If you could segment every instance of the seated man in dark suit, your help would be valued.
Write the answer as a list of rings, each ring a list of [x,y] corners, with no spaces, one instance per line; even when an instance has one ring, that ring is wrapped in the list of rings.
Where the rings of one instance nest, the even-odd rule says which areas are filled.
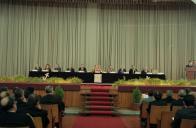
[[[121,68],[118,70],[118,74],[123,74],[127,71],[126,70],[125,68]]]
[[[171,102],[171,111],[173,107],[174,106],[184,106],[184,98],[186,95],[186,91],[183,89],[182,89],[178,91],[178,99]]]
[[[196,120],[196,103],[194,103],[196,98],[196,94],[195,93],[193,97],[193,95],[187,98],[188,97],[184,98],[185,106],[186,107],[178,111],[177,112],[174,118],[174,120],[172,124],[172,128],[180,128],[181,120],[184,119],[189,119]]]
[[[73,73],[75,72],[75,70],[72,66],[71,68],[68,68],[65,70]]]
[[[155,90],[154,95],[155,100],[149,103],[149,106],[147,110],[150,114],[150,111],[152,105],[160,106],[164,106],[168,104],[166,102],[162,100],[162,93],[158,91],[156,91]]]
[[[32,87],[27,87],[26,89],[25,87],[24,94],[25,98],[28,99],[29,95],[34,94],[34,88]]]
[[[59,64],[57,64],[54,66],[54,70],[59,71],[57,72],[61,72],[61,68]]]
[[[26,98],[24,96],[24,90],[19,88],[16,88],[14,92],[15,99],[17,102],[16,106],[17,104],[17,112],[24,112],[22,111],[28,107],[27,104]]]
[[[1,100],[0,104],[3,111],[2,113],[1,111],[0,118],[0,126],[4,127],[19,126],[17,127],[28,126],[30,128],[35,128],[33,121],[31,117],[32,116],[26,115],[28,114],[18,113],[16,112],[17,110],[16,104],[14,98],[10,97],[5,97],[2,99]]]
[[[173,91],[171,90],[167,90],[166,94],[166,98],[163,99],[163,101],[164,101],[168,104],[170,104],[176,100],[173,98]]]
[[[28,107],[24,112],[24,113],[28,113],[33,117],[41,117],[42,119],[43,128],[47,128],[48,123],[49,125],[49,120],[47,116],[48,112],[47,114],[47,111],[41,109],[40,102],[39,104],[41,96],[40,98],[38,95],[32,94],[30,96],[29,94],[27,105],[28,103]]]
[[[137,70],[135,66],[133,65],[132,65],[129,71],[129,74],[136,74],[134,73],[138,71]]]
[[[86,67],[82,64],[81,64],[78,70],[79,71],[87,72],[87,71]]]
[[[43,104],[58,104],[60,112],[63,112],[65,107],[64,103],[62,101],[61,97],[54,94],[54,92],[53,87],[49,85],[50,86],[47,86],[45,87],[46,95],[41,98],[40,103]]]
[[[150,102],[148,107],[147,110],[150,114],[151,108],[152,105],[157,106],[164,106],[168,104],[166,102],[162,100],[162,93],[158,91],[155,91],[154,94],[155,101]],[[157,125],[153,124],[150,124],[150,128],[157,128]]]

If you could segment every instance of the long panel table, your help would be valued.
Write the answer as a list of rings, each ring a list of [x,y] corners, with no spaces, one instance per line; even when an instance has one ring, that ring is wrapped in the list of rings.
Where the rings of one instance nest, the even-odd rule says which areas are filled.
[[[89,72],[85,73],[79,72],[43,72],[29,71],[29,77],[41,77],[45,76],[46,73],[49,73],[49,77],[60,77],[65,79],[71,77],[77,77],[83,80],[84,83],[94,83],[94,77],[95,73]],[[144,74],[146,75],[140,74],[126,74],[110,73],[101,73],[102,75],[102,83],[112,83],[120,79],[126,79],[124,80],[133,79],[145,78],[148,77],[153,78],[166,79],[165,74]]]

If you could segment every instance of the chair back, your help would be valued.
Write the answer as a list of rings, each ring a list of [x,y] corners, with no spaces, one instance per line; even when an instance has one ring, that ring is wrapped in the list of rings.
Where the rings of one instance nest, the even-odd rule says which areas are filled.
[[[55,125],[55,123],[59,123],[59,115],[58,104],[41,104],[42,109],[47,111],[48,113],[48,118],[50,122],[49,121],[48,128],[53,128]]]
[[[148,114],[147,109],[149,105],[149,103],[144,102],[140,105],[143,105],[141,107],[140,118],[145,119],[146,119]]]
[[[183,108],[183,106],[173,106],[172,108],[172,112],[176,113],[177,111]]]
[[[151,121],[148,123],[153,124],[158,124],[161,119],[161,113],[164,112],[169,112],[170,110],[170,106],[158,106],[153,105],[151,106],[150,117],[149,121]]]
[[[180,128],[195,128],[196,126],[196,120],[186,119],[182,119],[181,122]]]
[[[33,121],[35,126],[35,128],[43,128],[42,119],[41,117],[33,117]]]
[[[161,115],[161,128],[172,128],[171,124],[172,124],[173,119],[172,119],[175,115],[175,113],[173,112],[162,112]]]

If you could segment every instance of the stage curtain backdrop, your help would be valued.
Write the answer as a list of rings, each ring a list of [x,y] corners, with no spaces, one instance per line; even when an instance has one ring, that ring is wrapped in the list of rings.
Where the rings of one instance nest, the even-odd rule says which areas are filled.
[[[0,76],[17,75],[28,75],[28,71],[32,69],[36,64],[43,66],[48,63],[53,65],[57,63],[61,65],[63,69],[72,66],[77,70],[80,64],[85,64],[88,70],[91,70],[95,64],[101,64],[105,69],[108,65],[112,65],[116,70],[120,67],[124,67],[128,70],[133,64],[139,69],[146,67],[153,68],[165,73],[168,79],[176,79],[185,78],[185,66],[190,59],[196,59],[196,40],[195,35],[196,31],[195,24],[196,20],[195,16],[196,12],[194,8],[181,8],[179,7],[175,9],[143,8],[125,9],[116,7],[112,8],[107,6],[101,7],[96,4],[91,4],[82,7],[78,6],[74,7],[40,6],[39,5],[35,6],[0,4]]]

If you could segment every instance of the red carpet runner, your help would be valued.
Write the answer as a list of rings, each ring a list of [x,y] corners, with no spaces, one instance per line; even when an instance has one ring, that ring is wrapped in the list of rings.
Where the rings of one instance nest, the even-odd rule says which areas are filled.
[[[76,117],[75,123],[73,127],[74,128],[127,128],[129,127],[125,127],[127,126],[125,125],[120,117],[112,117],[106,116],[108,117],[87,116],[78,116],[80,117]]]
[[[83,93],[82,96],[84,96],[84,109],[81,114],[92,115],[115,115],[118,113],[115,110],[115,100],[116,94],[114,94],[110,93],[110,88],[103,87],[97,86],[92,86],[90,90],[91,91],[87,93]]]

